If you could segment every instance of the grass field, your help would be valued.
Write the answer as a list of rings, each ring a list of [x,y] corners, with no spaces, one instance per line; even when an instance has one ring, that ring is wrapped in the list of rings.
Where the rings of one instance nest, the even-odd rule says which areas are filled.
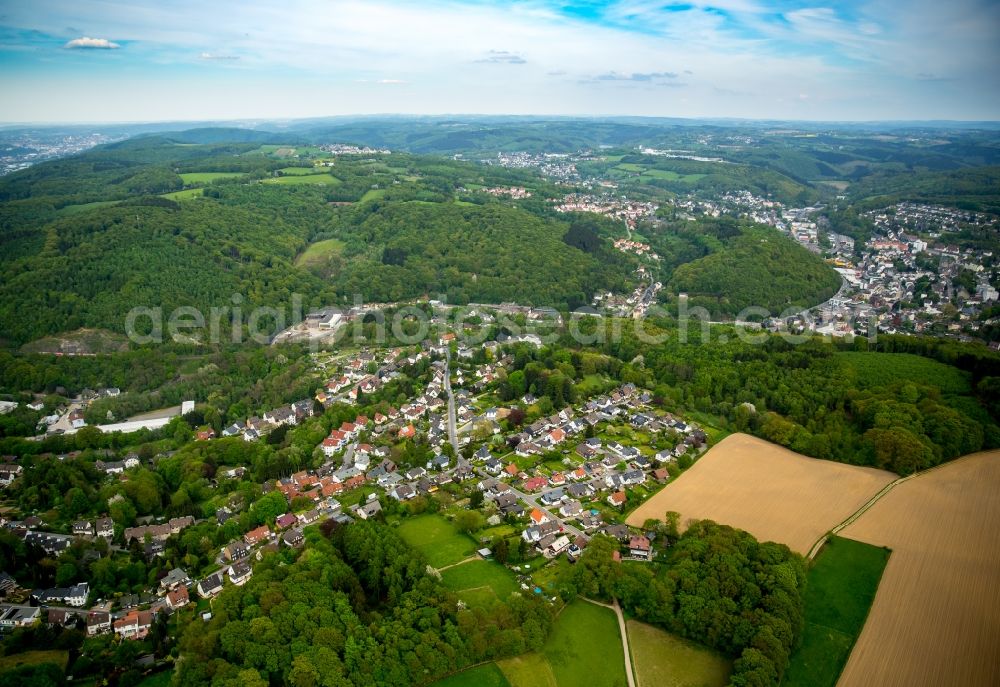
[[[943,393],[960,394],[970,393],[970,382],[967,374],[957,368],[937,361],[911,354],[891,353],[841,352],[835,356],[849,372],[856,376],[857,381],[862,388],[884,386],[896,382],[910,380],[939,387]]]
[[[71,216],[91,210],[116,204],[120,201],[114,200],[108,201],[99,201],[82,204],[69,205],[59,209],[56,214],[59,216]]]
[[[834,687],[868,614],[889,556],[889,551],[883,548],[833,536],[819,554],[809,571],[804,601],[805,611],[805,623],[800,647],[793,653],[782,686],[787,687]]]
[[[162,194],[161,197],[176,201],[189,200],[195,198],[202,197],[205,189],[198,187],[200,188],[193,188]]]
[[[169,687],[172,678],[173,672],[172,670],[166,670],[154,674],[148,677],[140,683],[137,687]]]
[[[781,447],[745,434],[733,434],[724,439],[698,459],[694,465],[632,513],[627,520],[629,525],[640,526],[647,518],[663,518],[667,511],[681,513],[683,525],[688,519],[710,519],[748,531],[760,540],[784,543],[797,552],[805,554],[820,537],[852,514],[896,476],[888,472],[805,457]]]
[[[438,568],[455,563],[475,554],[476,544],[471,538],[459,532],[449,521],[438,515],[425,515],[404,520],[399,527],[399,533],[409,545],[421,551],[432,566]]]
[[[53,663],[59,666],[61,670],[65,671],[69,657],[68,651],[62,650],[36,650],[0,657],[0,674],[4,671],[24,666],[37,665],[45,663]]]
[[[510,684],[501,669],[494,663],[488,663],[456,674],[433,683],[432,687],[510,687]]]
[[[672,181],[679,181],[688,183],[696,181],[707,175],[703,174],[683,174],[670,170],[649,169],[643,172],[641,176]]]
[[[308,268],[308,267],[324,263],[332,256],[340,253],[344,246],[343,242],[337,239],[327,239],[310,244],[295,260],[295,266]]]
[[[728,682],[732,669],[732,662],[710,650],[661,630],[651,625],[629,619],[626,624],[637,683],[638,687],[724,687]]]
[[[530,653],[513,658],[501,660],[497,664],[506,678],[511,687],[562,687],[557,681],[549,663],[541,653]]]
[[[446,587],[456,592],[468,603],[480,604],[485,600],[488,604],[495,598],[506,600],[510,594],[518,590],[518,585],[512,573],[495,561],[473,560],[442,571],[442,581]],[[476,592],[486,592],[486,594],[476,593],[469,595],[467,599],[462,593],[471,591]]]
[[[370,189],[366,191],[360,199],[360,202],[363,202],[382,198],[385,194],[385,189]]]
[[[292,184],[335,185],[341,184],[343,182],[338,178],[326,173],[313,174],[292,175],[273,178],[266,181],[266,183],[271,183],[287,185]]]
[[[543,652],[551,667],[559,687],[571,687],[577,685],[589,685],[605,687],[626,687],[626,675],[617,620],[612,610],[583,601],[576,601],[565,608],[560,615],[544,646]]]
[[[277,170],[283,175],[290,176],[300,176],[317,174],[319,170],[316,167],[310,166],[308,167],[288,167]]]
[[[1000,684],[1000,553],[997,540],[1000,521],[1000,450],[966,456],[899,484],[840,534],[846,537],[893,550],[867,620],[838,683],[840,687],[867,685],[903,685],[914,687],[937,685],[987,686]]]
[[[183,173],[179,175],[186,186],[210,183],[218,179],[233,178],[245,176],[245,173],[237,172],[197,172],[193,173]]]

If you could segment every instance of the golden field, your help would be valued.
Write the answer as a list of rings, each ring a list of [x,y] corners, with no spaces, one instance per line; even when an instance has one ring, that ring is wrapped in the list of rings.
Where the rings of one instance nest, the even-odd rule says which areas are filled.
[[[878,685],[908,687],[954,685],[969,687],[1000,685],[1000,475],[1000,450],[967,456],[897,485],[840,535],[893,549],[868,618],[838,683],[838,687]]]
[[[779,542],[804,555],[821,536],[853,514],[897,476],[889,472],[810,458],[746,434],[735,434],[726,438],[703,455],[693,466],[632,513],[627,520],[629,525],[641,526],[647,518],[662,519],[668,510],[681,513],[682,526],[689,519],[709,519],[748,531],[759,540]]]

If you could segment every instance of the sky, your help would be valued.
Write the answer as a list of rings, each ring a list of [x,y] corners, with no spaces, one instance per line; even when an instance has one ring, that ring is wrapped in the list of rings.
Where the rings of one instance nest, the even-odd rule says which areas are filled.
[[[797,120],[1000,120],[1000,3],[996,0],[780,0],[659,1],[615,0],[572,3],[549,0],[498,1],[480,0],[240,0],[0,0],[0,122],[89,122],[277,119],[377,113],[423,114],[635,115],[673,117],[722,117]]]

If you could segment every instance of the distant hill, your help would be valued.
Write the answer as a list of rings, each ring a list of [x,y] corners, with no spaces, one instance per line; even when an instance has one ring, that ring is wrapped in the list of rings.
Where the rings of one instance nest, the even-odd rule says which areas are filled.
[[[123,332],[127,313],[136,306],[161,307],[166,315],[179,306],[193,306],[207,313],[212,306],[231,306],[237,294],[246,313],[257,304],[282,308],[289,317],[292,294],[303,295],[305,308],[334,303],[353,304],[355,295],[369,302],[442,294],[451,302],[512,300],[528,304],[574,307],[588,302],[597,289],[630,290],[635,263],[605,243],[587,253],[562,241],[570,224],[555,217],[542,198],[560,192],[533,173],[402,154],[336,159],[331,166],[314,166],[324,153],[295,143],[259,144],[271,137],[258,132],[211,129],[135,138],[27,169],[0,180],[0,268],[0,330],[9,345],[86,327]],[[466,189],[501,184],[527,186],[539,195],[528,202],[501,201]],[[322,263],[297,259],[314,243],[339,249],[322,255]],[[244,142],[224,140],[231,133]]]
[[[759,227],[747,229],[717,252],[677,267],[666,287],[674,294],[687,293],[692,306],[706,307],[714,316],[733,316],[749,306],[763,307],[775,315],[789,308],[805,308],[826,300],[836,293],[841,283],[841,277],[817,256],[775,230]]]

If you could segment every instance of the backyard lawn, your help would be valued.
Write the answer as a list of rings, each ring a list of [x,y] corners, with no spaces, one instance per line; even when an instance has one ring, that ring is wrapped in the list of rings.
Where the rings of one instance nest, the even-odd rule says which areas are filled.
[[[500,564],[493,561],[481,560],[473,560],[444,570],[441,574],[444,585],[453,591],[460,592],[460,596],[469,604],[473,598],[478,601],[484,597],[475,595],[466,600],[461,592],[473,591],[493,591],[486,598],[493,595],[502,600],[506,600],[510,594],[518,590],[518,585],[512,573]]]
[[[456,563],[475,554],[477,547],[473,539],[459,532],[449,521],[438,515],[425,515],[403,520],[399,527],[399,533],[407,543],[422,552],[430,564],[436,568]]]
[[[833,536],[820,552],[808,573],[806,590],[804,598],[805,622],[800,646],[792,655],[782,684],[787,687],[835,685],[866,620],[890,553],[887,549]]]
[[[706,648],[670,634],[651,625],[630,619],[626,625],[635,672],[637,687],[724,687],[728,682],[732,667],[731,661]]]
[[[504,674],[495,663],[489,663],[466,670],[433,683],[432,687],[511,687]]]
[[[578,600],[565,608],[560,615],[544,646],[543,652],[551,666],[559,686],[590,685],[605,687],[626,687],[625,667],[617,621],[613,610]]]

